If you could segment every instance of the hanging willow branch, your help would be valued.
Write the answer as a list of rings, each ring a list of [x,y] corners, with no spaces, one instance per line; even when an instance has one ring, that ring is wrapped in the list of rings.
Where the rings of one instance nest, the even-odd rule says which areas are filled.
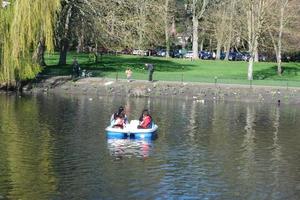
[[[4,8],[0,8],[0,84],[3,83],[10,86],[15,86],[18,81],[29,79],[34,77],[40,71],[40,67],[32,61],[32,53],[36,48],[41,37],[45,38],[45,43],[49,51],[53,50],[53,39],[54,35],[53,30],[53,26],[56,14],[60,6],[60,0],[11,0],[9,5]]]

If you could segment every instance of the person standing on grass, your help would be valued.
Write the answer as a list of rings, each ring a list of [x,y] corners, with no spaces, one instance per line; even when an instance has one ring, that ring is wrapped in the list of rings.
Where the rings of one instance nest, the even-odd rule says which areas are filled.
[[[76,57],[73,57],[72,70],[73,68],[73,75],[75,75],[75,77],[79,77],[80,75],[80,67]]]
[[[125,71],[127,79],[128,82],[132,82],[131,81],[132,72],[130,68],[126,68],[128,69]]]
[[[153,75],[154,69],[154,65],[149,63],[146,63],[145,66],[148,71],[148,81],[153,81],[152,77]]]

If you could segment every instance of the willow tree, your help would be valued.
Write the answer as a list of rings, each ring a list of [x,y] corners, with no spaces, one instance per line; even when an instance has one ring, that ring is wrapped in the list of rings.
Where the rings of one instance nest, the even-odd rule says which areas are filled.
[[[33,51],[37,49],[41,38],[43,38],[45,44],[50,52],[53,48],[53,40],[54,36],[53,29],[56,13],[60,6],[60,0],[50,0],[46,1],[42,0],[9,0],[10,4],[0,9],[0,80],[0,84],[15,87],[20,81],[32,78],[34,78],[41,69],[39,65],[32,59]],[[2,0],[0,2],[2,4]]]

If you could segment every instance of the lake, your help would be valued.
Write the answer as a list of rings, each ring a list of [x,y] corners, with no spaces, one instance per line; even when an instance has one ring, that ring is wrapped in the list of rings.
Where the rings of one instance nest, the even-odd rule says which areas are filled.
[[[248,200],[269,199],[280,200],[284,199],[295,200],[300,199],[300,107],[297,105],[231,102],[200,102],[167,98],[137,98],[57,95],[46,94],[32,96],[0,95],[0,199],[139,199],[213,199],[228,200],[239,199]],[[137,119],[144,108],[150,109],[153,118],[158,126],[158,137],[154,140],[127,140],[107,139],[105,133],[111,115],[121,105],[125,105],[129,119]]]

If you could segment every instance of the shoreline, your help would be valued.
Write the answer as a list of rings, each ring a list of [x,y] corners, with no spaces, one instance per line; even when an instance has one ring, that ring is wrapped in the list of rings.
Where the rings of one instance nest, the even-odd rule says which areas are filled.
[[[111,96],[144,97],[173,97],[187,99],[192,99],[196,101],[205,101],[209,100],[216,101],[231,101],[254,102],[276,103],[295,104],[300,104],[300,88],[292,87],[262,86],[252,85],[251,87],[248,85],[220,84],[185,82],[176,82],[158,81],[150,82],[143,80],[134,80],[130,82],[123,79],[115,80],[115,79],[91,77],[87,78],[82,78],[75,81],[71,80],[70,76],[53,76],[55,77],[43,78],[39,81],[30,83],[24,86],[23,91],[25,93],[54,93],[86,95]]]

